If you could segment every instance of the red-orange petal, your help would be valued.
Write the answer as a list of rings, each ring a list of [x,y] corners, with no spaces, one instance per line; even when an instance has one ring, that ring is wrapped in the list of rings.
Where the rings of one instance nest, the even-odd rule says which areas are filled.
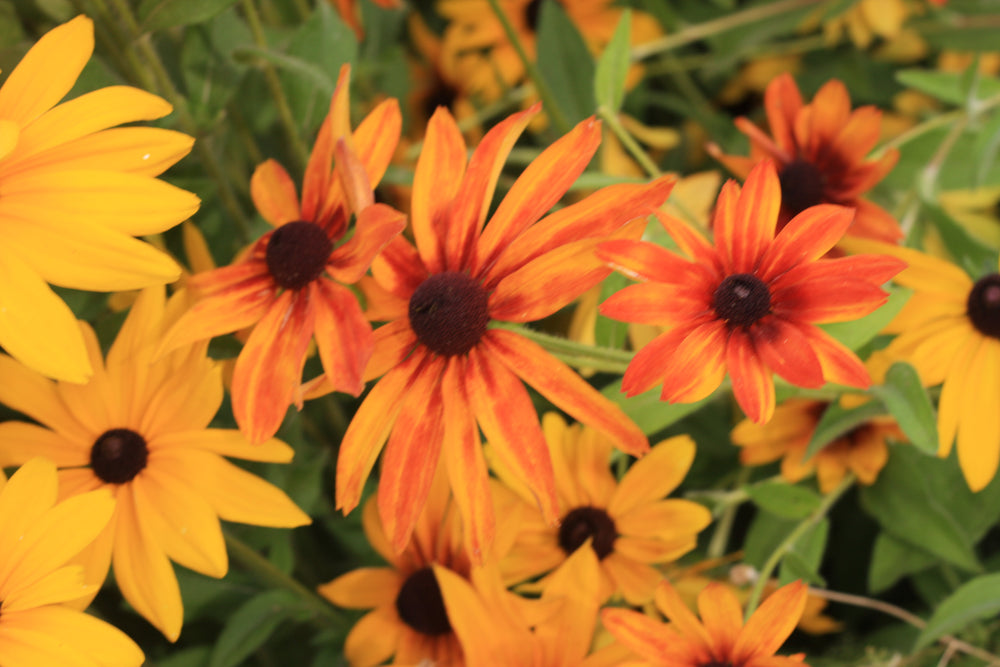
[[[725,353],[727,345],[728,327],[724,322],[714,319],[705,322],[703,316],[702,323],[683,338],[663,361],[662,365],[663,381],[661,400],[683,403],[695,402],[704,399],[717,389],[726,374]]]
[[[809,340],[801,333],[801,329],[774,315],[769,315],[762,318],[748,329],[755,349],[760,358],[769,368],[791,384],[807,388],[818,388],[824,384],[822,369],[819,359],[813,351]]]
[[[716,217],[715,238],[716,246],[723,257],[728,257],[729,273],[753,273],[762,256],[773,241],[781,202],[781,191],[774,163],[768,159],[757,164],[746,179],[733,210],[727,216]],[[732,227],[719,227],[722,220],[732,220]]]
[[[867,388],[871,383],[870,375],[864,365],[852,351],[824,331],[813,325],[793,323],[792,324],[800,329],[801,333],[809,340],[810,345],[820,362],[826,381],[859,388]]]
[[[616,292],[600,305],[599,312],[606,317],[626,322],[664,326],[681,326],[690,322],[692,318],[701,316],[711,311],[711,292],[678,285],[671,285],[655,282],[630,285]]]
[[[751,338],[742,329],[737,327],[731,332],[727,346],[726,361],[732,384],[734,396],[746,415],[755,423],[764,423],[770,420],[774,410],[775,399],[773,382],[770,371],[758,355]]]
[[[315,338],[325,374],[333,390],[349,393],[357,397],[364,388],[363,373],[374,349],[374,338],[371,326],[364,317],[356,297],[350,290],[330,280],[321,279],[313,282],[310,298],[315,301]]]
[[[355,225],[354,233],[349,240],[334,250],[327,262],[326,268],[331,277],[344,284],[354,284],[365,274],[375,258],[390,241],[402,231],[406,223],[405,216],[391,207],[378,203],[361,210]]]
[[[372,275],[381,287],[401,299],[409,300],[413,293],[421,283],[429,277],[430,273],[421,260],[415,248],[403,236],[396,236],[389,241],[378,256],[372,262]]]
[[[341,70],[328,112],[321,125],[307,164],[303,181],[301,215],[304,220],[318,222],[320,211],[331,184],[335,144],[339,137],[335,127],[334,117],[343,111],[338,108],[346,106],[349,86],[349,67]]]
[[[762,258],[756,275],[766,283],[799,264],[817,260],[832,248],[844,235],[853,220],[854,212],[851,208],[825,204],[821,204],[806,209],[791,219],[778,234]]]
[[[660,246],[651,242],[628,239],[617,239],[603,242],[598,246],[597,255],[614,269],[634,280],[649,281],[676,284],[684,284],[703,275],[711,275],[708,271],[700,271],[701,265],[684,259]]]
[[[795,118],[803,106],[803,100],[796,84],[791,75],[787,73],[783,73],[770,82],[765,91],[764,104],[770,131],[778,146],[793,156],[797,151],[793,128]]]
[[[688,662],[679,662],[691,658],[683,648],[687,642],[667,625],[641,613],[626,609],[614,608],[607,608],[601,611],[601,620],[604,626],[619,642],[638,655],[656,664],[666,664],[674,667],[691,664]],[[672,663],[667,660],[679,661]]]
[[[859,318],[875,310],[886,302],[888,294],[875,284],[851,278],[852,273],[838,272],[825,281],[813,280],[796,282],[785,288],[772,290],[771,299],[771,312],[777,316],[802,322],[812,323],[845,321]],[[813,267],[810,263],[796,268]]]
[[[406,359],[417,344],[417,338],[409,324],[408,317],[404,317],[379,327],[373,332],[374,350],[364,372],[364,381],[380,377]]]
[[[665,361],[688,335],[694,329],[705,320],[701,320],[678,328],[659,335],[639,350],[629,364],[622,378],[622,390],[629,397],[645,392],[664,380],[665,374]]]
[[[294,182],[284,168],[274,160],[268,159],[257,167],[251,177],[250,184],[251,197],[258,211],[266,221],[276,226],[301,219],[298,198]]]
[[[722,259],[714,247],[698,232],[685,222],[660,211],[656,211],[656,215],[664,228],[684,253],[688,255],[695,263],[705,267],[709,267],[712,272],[719,276],[719,283],[724,275],[722,268]],[[726,191],[725,185],[722,192]]]

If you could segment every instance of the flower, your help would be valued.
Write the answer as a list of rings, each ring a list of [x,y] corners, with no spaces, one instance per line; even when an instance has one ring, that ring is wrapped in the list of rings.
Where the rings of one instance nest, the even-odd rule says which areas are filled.
[[[774,655],[794,629],[805,608],[807,588],[800,580],[786,585],[768,597],[744,624],[740,605],[735,596],[723,583],[711,583],[697,596],[701,621],[692,613],[672,586],[664,579],[656,593],[656,605],[671,623],[667,625],[634,611],[621,609],[605,609],[601,615],[603,623],[618,640],[648,662],[638,664],[677,667],[716,667],[723,665],[730,667],[802,667],[801,656],[785,657]]]
[[[534,406],[522,383],[527,383],[569,415],[609,435],[619,448],[637,455],[649,448],[646,438],[619,408],[538,345],[513,329],[490,327],[493,322],[523,323],[541,319],[565,306],[609,274],[593,253],[597,243],[613,234],[637,236],[649,211],[668,196],[673,179],[609,187],[543,218],[588,164],[599,143],[600,123],[588,119],[546,149],[527,167],[486,222],[496,183],[509,150],[538,109],[538,105],[498,123],[483,139],[467,164],[463,138],[449,112],[441,107],[431,119],[414,177],[411,219],[415,246],[400,236],[392,241],[371,267],[378,290],[366,290],[370,311],[389,321],[375,331],[376,348],[366,374],[382,378],[370,391],[351,422],[340,445],[336,484],[336,505],[347,513],[358,504],[364,483],[386,441],[378,491],[380,516],[394,548],[401,551],[423,506],[438,459],[443,454],[455,499],[465,523],[468,548],[480,559],[492,540],[494,521],[488,493],[488,477],[476,425],[502,458],[532,488],[548,522],[559,517],[552,468]],[[327,380],[307,386],[307,397],[329,390]]]
[[[795,483],[816,471],[821,492],[829,493],[840,483],[847,471],[853,472],[862,484],[872,485],[889,457],[887,440],[908,441],[892,417],[877,418],[856,427],[836,438],[807,460],[805,454],[816,427],[829,403],[800,399],[791,399],[776,408],[774,417],[769,423],[762,425],[745,420],[736,426],[731,435],[733,443],[741,447],[740,460],[745,465],[759,465],[782,459],[781,474],[788,482]]]
[[[139,667],[144,661],[143,652],[125,634],[107,623],[63,604],[88,594],[81,566],[65,564],[96,538],[112,516],[114,503],[106,490],[84,493],[57,504],[57,476],[55,466],[45,459],[35,458],[25,463],[7,482],[0,473],[0,630],[0,660],[5,667],[28,665],[97,665],[101,667]]]
[[[764,160],[752,170],[742,190],[733,180],[725,183],[719,197],[714,220],[715,248],[680,220],[660,214],[662,224],[691,261],[649,242],[621,239],[602,243],[597,253],[620,271],[645,282],[622,289],[602,304],[600,312],[615,319],[670,327],[637,353],[624,374],[622,388],[631,397],[663,382],[662,400],[693,403],[710,395],[729,372],[735,398],[749,418],[760,424],[769,420],[775,408],[772,371],[793,385],[815,388],[828,381],[864,388],[871,382],[867,370],[852,352],[814,324],[854,319],[874,311],[888,299],[881,285],[905,266],[890,256],[822,257],[840,239],[854,217],[852,209],[824,204],[805,209],[775,235],[781,193],[773,163]]]
[[[497,461],[494,472],[527,503],[513,547],[499,564],[507,582],[515,584],[555,568],[558,574],[572,554],[588,541],[599,562],[599,597],[602,602],[615,593],[622,593],[629,604],[640,605],[652,599],[654,589],[663,576],[653,565],[673,561],[696,546],[698,532],[711,523],[711,513],[702,505],[683,499],[662,499],[680,484],[694,459],[695,445],[690,436],[679,436],[662,441],[628,470],[619,483],[609,469],[613,442],[595,430],[577,425],[568,426],[555,412],[543,415],[542,425],[552,457],[561,517],[557,526],[545,521],[527,488]]]
[[[959,463],[970,490],[982,490],[995,477],[1000,459],[1000,418],[996,410],[1000,395],[1000,272],[987,273],[975,280],[950,262],[911,249],[855,239],[846,248],[851,252],[889,252],[907,262],[909,267],[893,279],[899,284],[914,290],[908,301],[884,331],[896,336],[879,354],[889,361],[902,360],[914,366],[925,386],[942,385],[937,416],[939,456],[946,458],[956,444]]]
[[[88,325],[80,323],[95,373],[87,385],[50,381],[9,357],[0,356],[0,369],[5,380],[0,387],[0,401],[42,424],[8,421],[0,424],[0,466],[19,464],[37,455],[51,459],[59,468],[59,497],[67,498],[99,488],[108,489],[115,498],[113,519],[87,552],[87,582],[101,583],[113,561],[117,584],[128,602],[171,640],[178,638],[182,623],[182,601],[170,559],[207,576],[222,577],[229,567],[219,519],[266,526],[294,527],[311,521],[281,490],[223,459],[223,455],[257,461],[286,462],[292,458],[293,450],[276,439],[252,448],[237,430],[207,428],[224,398],[219,366],[206,357],[207,342],[190,345],[158,358],[153,356],[166,325],[177,317],[181,304],[177,297],[165,303],[163,287],[146,289],[136,301],[103,363],[98,341]]]
[[[165,254],[132,237],[166,230],[193,214],[199,206],[198,197],[154,178],[191,151],[192,138],[174,131],[140,127],[114,128],[119,124],[158,118],[170,113],[172,107],[161,98],[128,86],[111,86],[87,93],[61,104],[57,103],[70,91],[93,51],[93,22],[82,15],[49,31],[32,47],[0,88],[0,212],[3,229],[0,253],[0,345],[12,356],[49,377],[80,383],[91,375],[85,343],[71,310],[46,283],[82,290],[113,291],[165,284],[176,279],[181,269]]]
[[[888,150],[878,159],[864,159],[879,139],[881,112],[871,105],[852,110],[846,87],[839,80],[831,80],[822,87],[810,104],[804,104],[794,80],[789,74],[781,74],[770,83],[765,92],[765,107],[772,137],[767,135],[745,117],[736,118],[735,124],[751,141],[751,157],[726,155],[714,144],[708,147],[710,153],[738,177],[745,178],[754,165],[765,159],[771,159],[777,164],[782,204],[778,224],[779,231],[792,218],[809,207],[823,203],[852,207],[856,213],[849,235],[895,242],[903,237],[898,222],[885,210],[861,196],[886,176],[898,161],[898,150]]]
[[[406,225],[403,215],[382,204],[372,204],[371,184],[379,182],[399,139],[401,120],[396,100],[387,100],[368,115],[351,136],[348,117],[349,67],[344,67],[308,164],[300,203],[290,176],[276,161],[268,160],[257,167],[251,180],[251,195],[262,217],[277,228],[263,235],[246,254],[231,265],[191,277],[186,284],[200,299],[172,328],[163,342],[163,351],[255,325],[236,361],[232,384],[233,411],[239,427],[251,442],[259,443],[275,434],[290,404],[302,405],[298,389],[311,339],[315,339],[324,370],[333,389],[359,395],[363,387],[362,372],[373,350],[372,331],[348,285],[358,282],[382,247]],[[351,236],[349,225],[352,213],[358,216]],[[330,164],[335,154],[337,163],[332,173]]]
[[[334,6],[344,22],[352,29],[358,39],[362,39],[364,35],[364,31],[361,22],[361,13],[358,0],[329,0]],[[376,4],[385,9],[395,9],[402,6],[401,0],[371,0]]]

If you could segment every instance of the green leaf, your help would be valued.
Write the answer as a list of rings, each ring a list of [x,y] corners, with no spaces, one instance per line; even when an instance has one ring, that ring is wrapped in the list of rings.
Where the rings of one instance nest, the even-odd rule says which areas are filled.
[[[941,637],[961,630],[975,621],[995,617],[1000,611],[1000,574],[995,573],[974,578],[963,585],[937,607],[917,640],[914,650],[919,650],[929,645]]]
[[[745,486],[744,490],[755,504],[762,509],[778,516],[790,519],[801,519],[806,517],[814,511],[822,502],[822,498],[816,493],[803,487],[778,481],[765,481],[757,484]]]
[[[938,450],[937,419],[931,400],[921,383],[918,373],[910,364],[903,362],[896,362],[889,368],[883,385],[871,387],[872,393],[879,398],[915,447],[928,454],[935,455]]]
[[[826,408],[815,429],[806,450],[804,460],[810,459],[824,447],[838,438],[875,417],[885,413],[885,409],[879,401],[871,401],[854,408],[843,408],[837,403],[832,403]]]
[[[542,0],[537,35],[537,53],[538,67],[542,78],[548,86],[567,121],[573,125],[592,115],[595,109],[593,93],[595,69],[593,59],[583,39],[558,2],[550,0]]]
[[[622,349],[627,336],[629,324],[606,317],[598,313],[594,324],[595,344],[600,347],[615,349]],[[625,276],[616,272],[608,276],[602,284],[598,303],[602,303],[613,294],[625,287],[629,282]]]
[[[959,106],[965,106],[968,100],[969,88],[968,76],[963,72],[950,72],[932,71],[921,69],[909,69],[897,72],[896,77],[901,84],[915,89],[939,100]],[[977,83],[977,91],[979,99],[987,98],[1000,93],[1000,80],[992,77],[981,77]]]
[[[661,388],[655,388],[642,394],[629,398],[621,390],[621,380],[619,379],[603,389],[601,393],[620,406],[625,413],[645,434],[650,435],[659,431],[671,425],[699,409],[709,401],[711,397],[695,403],[680,403],[670,404],[660,399]]]
[[[771,555],[798,524],[798,520],[786,519],[774,515],[768,512],[758,512],[752,520],[743,544],[744,561],[758,569],[762,568]]]
[[[209,667],[232,667],[239,665],[259,647],[265,643],[283,621],[299,616],[305,612],[300,600],[291,593],[283,590],[273,590],[256,595],[230,615],[215,643]]]
[[[891,287],[886,290],[890,293],[887,302],[873,312],[857,320],[820,325],[822,329],[852,350],[857,350],[877,336],[902,308],[908,299],[911,291],[905,288]]]
[[[783,585],[800,578],[811,584],[826,587],[826,581],[819,573],[829,534],[829,521],[825,516],[797,541],[782,559],[779,577],[779,584]]]
[[[147,0],[140,5],[138,12],[141,26],[143,31],[154,32],[162,29],[199,23],[208,20],[234,4],[237,0]]]
[[[624,85],[630,62],[631,16],[631,10],[626,9],[622,14],[614,33],[597,63],[594,81],[594,95],[597,106],[603,106],[616,113],[620,109],[624,99]]]
[[[948,252],[972,278],[977,279],[985,273],[994,270],[997,264],[997,252],[971,235],[943,209],[937,206],[926,205],[921,209],[934,224]]]
[[[938,562],[935,556],[913,545],[901,541],[884,532],[876,536],[868,573],[868,589],[872,594],[884,591],[906,576],[928,568]]]

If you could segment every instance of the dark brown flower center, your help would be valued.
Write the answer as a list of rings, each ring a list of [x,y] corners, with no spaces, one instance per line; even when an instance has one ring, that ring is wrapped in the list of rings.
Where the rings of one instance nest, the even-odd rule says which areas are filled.
[[[822,171],[813,163],[798,159],[783,167],[779,175],[779,179],[783,208],[793,216],[810,207],[824,202],[825,179]]]
[[[1000,274],[994,273],[983,277],[976,282],[969,294],[967,302],[967,314],[975,328],[984,335],[1000,339]]]
[[[486,331],[489,320],[487,291],[466,273],[450,271],[432,275],[419,286],[410,298],[408,314],[411,326],[419,341],[436,353],[445,356],[464,354],[478,343]]]
[[[712,660],[705,663],[701,663],[698,667],[733,667],[732,662],[728,661],[718,661]]]
[[[541,5],[547,0],[530,0],[523,10],[525,23],[528,29],[533,32],[537,32],[538,23],[540,15]]]
[[[564,516],[559,527],[558,542],[566,554],[572,554],[589,539],[598,558],[602,560],[612,552],[615,541],[618,535],[614,521],[605,510],[590,506],[581,506],[573,509]]]
[[[442,635],[453,631],[448,618],[441,591],[432,568],[424,567],[411,574],[406,580],[397,595],[395,603],[399,617],[412,629],[425,635]]]
[[[765,283],[752,274],[734,274],[725,278],[717,288],[714,294],[713,306],[718,316],[732,326],[748,326],[754,323],[769,312],[771,301],[769,289]]]
[[[91,449],[90,464],[93,471],[103,482],[114,484],[123,484],[132,480],[147,465],[148,455],[147,443],[141,435],[129,429],[120,428],[107,431],[98,437]]]
[[[333,243],[319,225],[305,221],[295,221],[280,226],[271,233],[266,250],[266,261],[269,272],[276,283],[283,288],[295,290],[303,288],[322,274],[326,263],[333,249]]]

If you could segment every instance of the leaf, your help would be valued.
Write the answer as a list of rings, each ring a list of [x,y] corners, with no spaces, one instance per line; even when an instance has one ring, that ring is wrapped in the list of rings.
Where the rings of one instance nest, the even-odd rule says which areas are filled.
[[[937,419],[935,411],[927,392],[921,383],[918,373],[910,364],[903,362],[896,362],[889,368],[883,385],[871,387],[871,392],[879,398],[915,447],[928,454],[935,455],[938,450]]]
[[[631,10],[626,9],[622,14],[614,33],[597,63],[594,81],[594,95],[597,106],[604,106],[615,113],[620,109],[624,99],[624,85],[630,62],[631,16]]]
[[[583,39],[558,2],[542,1],[537,34],[537,58],[540,75],[551,91],[560,110],[568,122],[573,125],[592,115],[595,109],[593,94],[595,69],[593,59]]]
[[[852,350],[857,350],[877,336],[902,308],[908,299],[911,292],[904,288],[891,287],[886,290],[890,293],[887,302],[873,312],[857,320],[820,325],[822,329]]]
[[[629,418],[647,435],[655,433],[671,425],[699,409],[709,401],[711,397],[695,403],[678,403],[670,404],[660,399],[661,390],[656,388],[639,395],[629,398],[621,390],[621,381],[620,379],[601,390],[603,395],[618,404]]]
[[[790,519],[801,519],[808,516],[822,503],[822,498],[816,493],[803,487],[779,481],[770,482],[766,481],[757,484],[745,486],[744,490],[755,504],[762,509],[778,516]]]
[[[596,319],[594,327],[595,342],[597,346],[615,349],[623,349],[630,324],[606,317],[598,313]],[[617,272],[611,274],[602,282],[599,299],[599,303],[604,301],[613,294],[626,286],[629,282],[625,276]]]
[[[935,556],[910,544],[901,541],[882,531],[875,539],[868,575],[868,590],[872,593],[878,593],[887,589],[906,576],[930,567],[937,562]]]
[[[901,84],[915,89],[939,100],[959,106],[965,106],[968,100],[969,88],[969,82],[964,72],[952,72],[930,71],[922,69],[908,69],[897,72],[896,77]],[[978,81],[977,92],[980,99],[986,98],[1000,93],[1000,80],[992,77],[981,77]]]
[[[929,645],[941,637],[961,630],[975,621],[995,617],[1000,611],[1000,574],[995,573],[974,578],[960,587],[937,607],[917,640],[914,650],[919,650]]]
[[[783,585],[798,579],[802,579],[812,584],[825,587],[826,581],[819,573],[829,534],[829,520],[825,516],[811,528],[795,543],[782,560],[778,584]]]
[[[138,12],[141,26],[143,31],[153,32],[167,28],[196,24],[208,20],[234,4],[237,0],[148,0],[140,5]]]
[[[885,413],[885,409],[879,401],[871,401],[854,408],[843,408],[837,403],[832,403],[828,406],[817,424],[806,450],[803,461],[807,461],[828,444],[857,427],[865,423],[874,417]]]
[[[934,224],[948,252],[973,279],[977,279],[987,272],[992,272],[997,264],[997,252],[971,235],[942,208],[932,205],[926,205],[921,209]]]
[[[259,647],[265,643],[283,621],[301,615],[305,611],[300,600],[292,593],[281,590],[273,590],[256,595],[230,615],[215,643],[209,667],[232,667],[239,665]]]
[[[762,568],[774,551],[799,523],[795,520],[785,519],[763,511],[757,513],[752,520],[743,544],[744,561],[758,569]]]

